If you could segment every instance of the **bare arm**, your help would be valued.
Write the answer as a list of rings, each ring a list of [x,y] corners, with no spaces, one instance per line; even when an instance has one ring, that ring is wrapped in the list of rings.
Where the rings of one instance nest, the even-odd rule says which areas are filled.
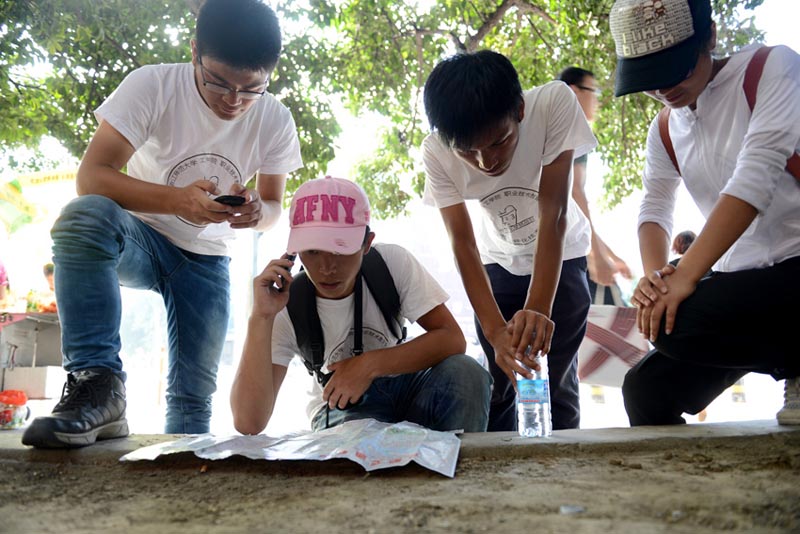
[[[120,171],[128,162],[135,151],[133,147],[124,136],[106,121],[102,121],[89,144],[78,170],[76,184],[78,195],[96,194],[105,196],[113,200],[125,209],[150,213],[174,214],[196,223],[223,222],[228,215],[224,205],[219,212],[212,209],[221,205],[208,198],[207,193],[214,193],[217,187],[210,181],[200,180],[184,188],[176,188],[135,179]]]
[[[457,267],[461,276],[468,298],[485,334],[490,337],[492,332],[502,330],[506,323],[497,305],[492,292],[490,283],[482,264],[469,214],[464,202],[453,206],[442,208],[440,212],[449,235]]]
[[[278,260],[273,260],[253,282],[254,301],[243,350],[231,390],[230,399],[235,429],[244,434],[258,434],[265,428],[271,417],[277,396],[287,371],[286,367],[272,363],[272,346],[273,330],[275,318],[288,301],[289,291],[278,292],[272,284],[280,284],[279,275],[291,284],[290,261],[284,257]]]
[[[573,165],[573,175],[572,196],[576,203],[589,221],[592,232],[591,247],[588,264],[589,276],[596,283],[603,285],[611,285],[615,282],[614,276],[618,271],[627,277],[631,276],[630,270],[626,263],[614,253],[597,232],[592,221],[588,200],[585,193],[586,167],[585,163],[580,163],[576,161]]]
[[[378,377],[419,371],[436,365],[451,355],[465,353],[466,343],[463,334],[455,319],[444,304],[440,304],[418,319],[418,324],[424,328],[426,332],[406,343],[367,352],[362,355],[342,360],[330,365],[329,369],[334,372],[323,393],[323,399],[328,402],[331,408],[338,406],[343,409],[349,402],[355,402],[369,387],[374,379]]]
[[[252,194],[254,201],[250,210],[241,214],[235,219],[229,221],[234,229],[251,227],[255,230],[263,232],[270,228],[276,223],[280,216],[287,177],[287,174],[259,174],[256,181],[257,196]],[[241,218],[249,214],[249,218]]]
[[[754,220],[758,213],[755,207],[740,199],[726,194],[721,194],[714,207],[704,227],[693,244],[682,257],[675,274],[680,274],[695,283],[701,279],[730,247],[737,241]]]
[[[135,151],[133,147],[123,135],[106,121],[102,121],[94,135],[80,164],[75,185],[79,195],[96,194],[105,196],[113,200],[125,209],[148,213],[173,214],[197,224],[219,223],[227,220],[233,228],[248,228],[260,226],[264,229],[271,225],[279,216],[286,175],[259,175],[257,193],[239,185],[227,192],[220,191],[212,181],[198,180],[188,186],[179,188],[139,180],[121,172]],[[241,206],[227,206],[213,201],[208,194],[217,195],[225,193],[235,194],[246,197],[246,203]]]
[[[658,245],[653,245],[646,260],[644,247],[642,252],[646,273],[656,273],[640,281],[634,295],[639,307],[637,321],[640,331],[652,341],[656,340],[661,320],[665,317],[665,333],[670,334],[674,327],[678,307],[683,300],[693,293],[699,280],[745,231],[758,214],[757,209],[745,201],[722,193],[698,237],[675,268],[665,265],[666,261],[659,267],[658,260],[666,257],[668,244],[665,232],[661,229],[663,253],[658,255]],[[642,240],[642,232],[645,225],[640,228],[640,243]]]
[[[539,226],[536,249],[534,256],[534,271],[524,309],[512,318],[513,334],[512,344],[516,346],[517,358],[522,359],[528,344],[531,348],[531,355],[535,356],[539,351],[549,353],[554,325],[550,318],[554,298],[560,277],[567,222],[567,212],[569,199],[571,192],[570,169],[572,164],[572,151],[568,150],[562,153],[550,164],[542,168],[538,203],[539,207]]]

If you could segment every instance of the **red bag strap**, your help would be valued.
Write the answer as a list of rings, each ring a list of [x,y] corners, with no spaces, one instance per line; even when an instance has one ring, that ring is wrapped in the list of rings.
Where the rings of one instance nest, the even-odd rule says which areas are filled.
[[[680,170],[669,132],[669,124],[670,108],[665,106],[659,111],[657,118],[659,131],[662,142],[669,157],[679,175],[680,175]]]
[[[755,106],[758,85],[768,56],[773,47],[763,46],[756,51],[749,62],[746,70],[743,84],[743,88],[750,111],[752,112]]]
[[[758,86],[767,58],[773,47],[765,46],[760,48],[755,52],[746,69],[743,87],[746,99],[751,112],[752,112],[755,106]],[[800,181],[800,156],[796,151],[787,161],[786,170]]]

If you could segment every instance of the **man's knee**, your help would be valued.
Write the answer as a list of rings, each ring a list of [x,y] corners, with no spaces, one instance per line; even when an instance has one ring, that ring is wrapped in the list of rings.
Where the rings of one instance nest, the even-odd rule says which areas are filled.
[[[81,258],[109,259],[118,253],[122,239],[120,234],[124,216],[128,213],[111,199],[98,195],[85,195],[74,199],[65,206],[51,231],[54,247],[54,254],[56,262]]]
[[[54,230],[59,229],[68,224],[73,224],[82,222],[101,221],[107,222],[113,220],[122,209],[116,202],[102,195],[83,195],[72,200],[62,209],[61,213],[54,226]]]
[[[111,235],[116,234],[113,230],[119,226],[122,214],[127,213],[117,203],[106,197],[99,195],[83,195],[69,202],[62,210],[51,231],[52,238],[56,243],[61,240],[74,238],[75,236],[96,234]]]
[[[437,372],[447,376],[451,379],[462,385],[466,391],[472,391],[478,394],[485,393],[487,400],[491,389],[492,380],[491,376],[475,359],[467,355],[461,354],[451,356],[441,362],[434,368]]]

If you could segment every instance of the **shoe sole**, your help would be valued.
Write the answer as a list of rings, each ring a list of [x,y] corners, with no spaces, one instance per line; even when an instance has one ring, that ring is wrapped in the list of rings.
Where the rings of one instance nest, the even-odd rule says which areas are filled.
[[[789,411],[782,411],[778,412],[777,416],[777,420],[779,425],[800,425],[800,410],[793,410]]]
[[[36,419],[26,430],[22,438],[22,444],[40,448],[77,448],[92,445],[98,440],[121,438],[129,435],[129,429],[125,418],[105,424],[86,433],[65,433],[52,431],[47,424],[37,424]]]

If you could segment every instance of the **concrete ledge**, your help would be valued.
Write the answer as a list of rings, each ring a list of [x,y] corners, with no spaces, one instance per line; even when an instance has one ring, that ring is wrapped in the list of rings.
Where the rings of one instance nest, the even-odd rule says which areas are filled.
[[[681,442],[685,440],[713,441],[739,438],[776,436],[800,440],[800,426],[780,426],[773,420],[650,427],[569,430],[557,431],[549,438],[523,438],[513,432],[469,433],[463,435],[460,458],[505,458],[547,456],[573,454],[577,451],[585,453],[606,451],[611,449],[628,450],[644,450],[669,446],[670,442]],[[116,464],[121,456],[136,449],[153,444],[178,439],[181,435],[133,435],[123,439],[101,441],[92,446],[69,450],[42,450],[24,446],[21,442],[22,430],[0,431],[0,460],[10,460],[51,463],[104,464]]]

